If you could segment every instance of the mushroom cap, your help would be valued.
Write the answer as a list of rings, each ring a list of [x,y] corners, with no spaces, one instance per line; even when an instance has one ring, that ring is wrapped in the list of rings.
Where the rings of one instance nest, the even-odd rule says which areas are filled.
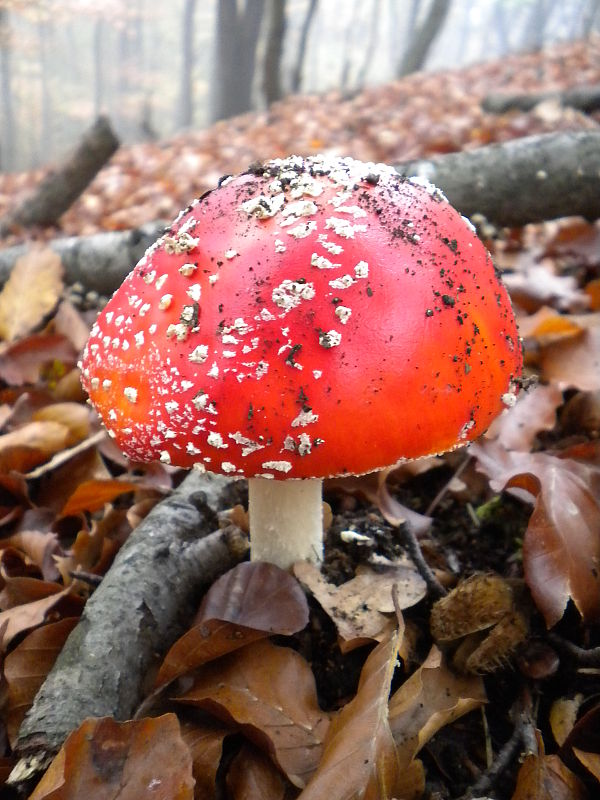
[[[521,372],[522,358],[512,307],[488,254],[471,226],[434,187],[419,180],[400,177],[392,168],[348,159],[291,157],[272,161],[223,182],[183,211],[167,232],[150,248],[101,313],[91,333],[82,361],[83,383],[108,430],[128,457],[249,477],[306,478],[365,473],[407,459],[447,451],[480,435],[511,398],[512,382]]]

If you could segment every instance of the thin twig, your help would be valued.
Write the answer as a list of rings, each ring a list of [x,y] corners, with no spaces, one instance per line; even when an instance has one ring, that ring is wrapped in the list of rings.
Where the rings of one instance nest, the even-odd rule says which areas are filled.
[[[535,741],[534,726],[532,718],[530,701],[528,697],[521,697],[514,705],[511,712],[515,719],[514,729],[510,737],[498,752],[493,762],[459,800],[466,800],[486,794],[522,749],[532,753],[536,748]]]
[[[399,532],[408,553],[419,573],[425,582],[429,593],[436,600],[446,595],[447,591],[438,580],[435,574],[426,561],[424,557],[418,540],[409,522],[407,521],[400,527]]]

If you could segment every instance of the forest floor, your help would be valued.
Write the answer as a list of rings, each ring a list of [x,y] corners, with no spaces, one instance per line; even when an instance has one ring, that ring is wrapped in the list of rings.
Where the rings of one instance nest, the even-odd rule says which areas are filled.
[[[273,798],[428,797],[597,798],[600,778],[600,591],[597,568],[600,552],[600,228],[576,217],[513,229],[481,231],[510,291],[523,341],[528,387],[476,445],[443,457],[424,459],[385,475],[333,482],[325,486],[327,542],[323,573],[303,564],[290,575],[245,561],[214,583],[185,636],[157,658],[148,680],[145,717],[124,723],[89,721],[70,737],[32,798],[112,797],[111,780],[124,787],[122,797]],[[106,439],[80,388],[77,360],[96,313],[98,299],[64,285],[57,259],[47,251],[33,250],[19,262],[0,296],[0,624],[3,655],[0,718],[0,781],[5,781],[18,760],[13,751],[21,722],[85,605],[130,533],[184,477],[169,466],[129,464]],[[122,147],[62,219],[60,229],[31,232],[28,240],[130,228],[158,218],[170,218],[224,175],[242,170],[258,159],[325,152],[393,163],[556,130],[596,130],[600,119],[546,101],[528,112],[484,114],[479,101],[490,91],[525,92],[600,84],[600,41],[593,40],[457,71],[419,75],[349,96],[290,97],[266,112],[247,115],[165,141]],[[422,516],[421,549],[447,594],[438,603],[405,554],[400,503]],[[0,216],[26,195],[43,174],[0,175]],[[219,500],[220,523],[246,530],[244,485],[239,483]],[[117,763],[99,769],[97,753],[118,741]],[[224,591],[233,588],[246,600],[233,620]],[[255,579],[264,584],[277,603],[255,596]],[[394,746],[402,768],[402,782],[388,761]],[[377,783],[382,774],[397,787],[394,795]],[[313,773],[316,789],[299,789]],[[231,649],[236,634],[242,647]]]

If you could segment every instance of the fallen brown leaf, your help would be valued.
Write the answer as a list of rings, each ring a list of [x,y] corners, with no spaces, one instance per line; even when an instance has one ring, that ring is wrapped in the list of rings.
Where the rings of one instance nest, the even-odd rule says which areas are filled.
[[[335,624],[338,632],[340,649],[344,654],[373,640],[380,641],[389,634],[390,617],[395,611],[393,600],[393,587],[397,587],[397,600],[399,609],[405,609],[419,602],[426,595],[426,585],[410,561],[373,568],[360,564],[354,578],[338,586],[328,582],[317,567],[307,562],[300,562],[294,565],[294,574],[313,595]]]
[[[570,598],[584,618],[589,621],[600,619],[600,575],[594,565],[600,563],[600,473],[598,448],[585,450],[583,458],[566,457],[575,451],[567,451],[562,458],[546,452],[528,454],[505,450],[495,442],[481,440],[470,449],[478,460],[479,468],[490,477],[490,484],[497,492],[504,488],[524,490],[535,502],[523,543],[523,561],[526,580],[536,604],[550,628],[560,620]]]
[[[538,732],[538,741],[539,753],[527,755],[519,771],[515,790],[511,800],[586,800],[588,795],[583,785],[574,773],[570,771],[558,756],[554,755],[546,756],[544,752],[542,737]]]
[[[507,450],[531,451],[538,433],[545,430],[552,430],[556,423],[556,411],[563,401],[562,391],[554,384],[549,385],[538,385],[520,395],[514,407],[506,410],[498,417],[494,421],[486,433],[486,438],[495,439]]]
[[[379,644],[369,656],[363,668],[357,694],[333,719],[326,738],[322,758],[315,774],[301,795],[302,800],[347,800],[358,797],[368,800],[389,800],[400,795],[401,770],[388,719],[388,700],[392,677],[396,666],[399,643],[399,636],[396,632],[390,639]],[[410,797],[405,792],[401,797]]]
[[[175,699],[180,703],[203,709],[229,724],[235,724],[253,741],[269,753],[295,786],[302,788],[319,764],[323,741],[329,722],[328,715],[318,707],[314,677],[309,666],[299,654],[288,648],[275,646],[266,639],[249,645],[214,662],[204,665],[190,689]]]
[[[68,636],[77,623],[77,618],[68,618],[48,624],[32,632],[10,653],[6,657],[4,663],[4,674],[8,688],[8,694],[4,717],[10,742],[14,748],[19,727],[37,692],[54,663]]]
[[[183,740],[188,747],[192,757],[192,771],[195,782],[194,793],[195,800],[213,800],[216,796],[216,785],[217,773],[220,766],[225,737],[231,733],[231,729],[213,722],[207,719],[197,720],[190,720],[184,719],[181,723],[181,735]]]
[[[0,337],[8,341],[13,341],[21,338],[36,328],[56,305],[63,287],[62,276],[62,264],[59,256],[49,249],[30,251],[18,259],[4,287],[0,293]]]
[[[200,666],[219,657],[272,634],[290,635],[304,628],[308,622],[308,607],[306,599],[297,581],[285,571],[274,565],[266,562],[243,562],[226,573],[211,586],[204,599],[192,626],[169,650],[158,673],[155,686],[159,688]]]
[[[270,760],[259,750],[246,743],[235,757],[227,773],[226,781],[233,800],[283,800],[286,794],[286,787],[281,775]]]
[[[390,726],[397,746],[400,763],[404,766],[409,765],[424,745],[439,730],[470,711],[479,707],[486,702],[485,688],[482,679],[476,676],[459,676],[448,668],[441,653],[434,645],[422,666],[418,668],[390,698],[389,709]]]
[[[156,800],[194,800],[191,755],[181,736],[178,720],[174,714],[166,714],[160,717],[120,723],[108,718],[85,720],[77,730],[70,735],[28,800],[84,800],[140,800],[149,796]]]
[[[0,629],[6,621],[6,626],[3,631],[1,648],[4,652],[10,643],[17,635],[40,625],[46,620],[48,614],[58,606],[65,599],[71,594],[71,586],[67,587],[61,591],[59,585],[55,584],[57,592],[41,599],[20,605],[0,612]],[[67,615],[79,613],[83,605],[82,601],[74,595],[71,595]]]

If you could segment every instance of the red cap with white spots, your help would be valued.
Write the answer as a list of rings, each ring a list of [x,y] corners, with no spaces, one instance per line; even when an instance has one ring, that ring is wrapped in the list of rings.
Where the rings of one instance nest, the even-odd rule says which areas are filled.
[[[400,460],[449,450],[480,435],[512,396],[512,381],[521,372],[521,355],[511,304],[487,253],[470,224],[453,209],[438,190],[418,180],[400,177],[391,167],[328,157],[292,157],[258,166],[229,179],[184,210],[165,235],[147,252],[97,319],[83,357],[83,384],[121,450],[134,460],[151,460],[245,477],[306,478],[363,473],[395,464]]]

